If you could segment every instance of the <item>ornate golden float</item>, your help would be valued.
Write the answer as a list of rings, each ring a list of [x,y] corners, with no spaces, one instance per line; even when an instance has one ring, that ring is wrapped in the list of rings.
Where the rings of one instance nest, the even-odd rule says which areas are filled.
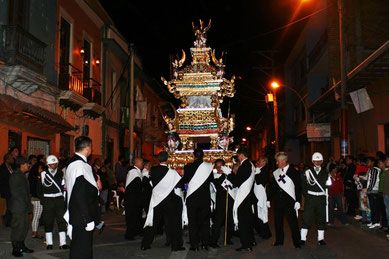
[[[190,50],[192,60],[191,64],[184,66],[186,58],[186,53],[182,49],[182,59],[173,61],[173,78],[170,82],[162,78],[162,80],[174,97],[181,100],[180,108],[175,111],[175,118],[164,117],[168,127],[168,137],[167,150],[169,153],[169,165],[180,170],[186,164],[193,161],[193,150],[199,144],[209,143],[209,149],[204,150],[205,156],[204,160],[212,162],[220,157],[225,160],[227,164],[231,165],[231,159],[235,152],[227,149],[233,138],[228,136],[234,128],[234,116],[222,117],[220,105],[223,101],[224,97],[233,97],[235,93],[234,84],[235,76],[228,80],[224,77],[224,71],[225,67],[223,60],[224,52],[218,60],[215,55],[215,51],[206,45],[206,33],[210,28],[211,20],[206,28],[200,19],[200,25],[196,26],[192,23],[193,30],[195,37],[194,45]]]

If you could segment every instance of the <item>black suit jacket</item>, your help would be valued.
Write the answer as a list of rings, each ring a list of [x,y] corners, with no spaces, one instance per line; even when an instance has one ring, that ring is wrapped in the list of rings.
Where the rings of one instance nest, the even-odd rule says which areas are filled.
[[[287,205],[292,206],[294,206],[295,200],[281,188],[277,182],[276,183],[277,179],[274,179],[274,175],[270,182],[270,191],[268,197],[268,201],[275,200],[275,203],[278,207]],[[300,203],[301,203],[301,177],[299,173],[291,166],[289,166],[288,171],[287,169],[286,175],[290,177],[293,182],[295,187],[295,191],[296,201]]]
[[[210,174],[206,181],[194,192],[190,195],[186,201],[187,206],[195,206],[197,207],[210,206],[211,202],[210,191],[210,184],[213,180],[213,175],[211,172]],[[192,163],[190,163],[184,167],[184,174],[179,184],[181,188],[186,184],[188,184],[194,175],[197,169],[203,162],[202,160],[196,160]]]
[[[240,187],[250,176],[252,172],[252,165],[248,159],[246,159],[239,167],[237,172],[236,175],[232,173],[228,175],[228,179],[233,185],[233,187]],[[245,198],[244,203],[248,202],[249,203],[254,203],[256,198],[252,190],[251,191],[247,197]]]
[[[151,174],[150,178],[152,183],[154,187],[164,178],[169,170],[170,169],[166,166],[159,165],[151,168]],[[177,201],[178,196],[174,193],[174,188],[164,200],[163,202],[176,201]]]
[[[266,166],[262,167],[261,169],[261,173],[256,175],[255,176],[255,180],[256,184],[260,184],[264,186],[264,188],[267,184],[269,180],[269,172],[267,164]]]
[[[5,163],[3,163],[0,167],[0,194],[2,198],[9,199],[11,195],[10,191],[9,180],[11,174],[10,173]]]
[[[72,191],[69,203],[70,224],[83,227],[87,225],[87,223],[98,220],[98,192],[97,188],[87,181],[83,176],[77,177],[74,185]],[[69,164],[78,160],[81,160],[86,163],[82,158],[76,155],[69,160]]]

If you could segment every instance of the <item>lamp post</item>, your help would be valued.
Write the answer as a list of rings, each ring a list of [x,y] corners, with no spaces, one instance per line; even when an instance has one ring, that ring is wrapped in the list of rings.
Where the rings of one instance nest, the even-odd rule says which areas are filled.
[[[274,128],[275,134],[275,152],[278,153],[279,151],[279,141],[278,122],[278,111],[276,93],[276,89],[279,88],[279,84],[277,82],[273,81],[271,84],[271,86],[273,89],[273,104],[274,120],[274,124],[275,130]]]
[[[300,94],[293,88],[286,85],[280,85],[277,81],[273,81],[271,82],[271,86],[273,89],[273,100],[274,106],[273,104],[274,110],[274,118],[275,134],[275,138],[276,152],[279,152],[279,145],[278,126],[278,113],[277,106],[276,93],[276,89],[277,89],[281,86],[289,89],[297,95],[302,103],[303,103],[304,107],[306,121],[308,122],[309,118],[308,117],[308,108],[304,100]]]

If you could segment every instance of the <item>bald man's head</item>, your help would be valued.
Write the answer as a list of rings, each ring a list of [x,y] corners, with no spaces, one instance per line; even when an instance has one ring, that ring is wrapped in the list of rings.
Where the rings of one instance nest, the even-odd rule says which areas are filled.
[[[143,159],[138,157],[134,159],[134,166],[135,166],[140,169],[142,170],[143,168]]]

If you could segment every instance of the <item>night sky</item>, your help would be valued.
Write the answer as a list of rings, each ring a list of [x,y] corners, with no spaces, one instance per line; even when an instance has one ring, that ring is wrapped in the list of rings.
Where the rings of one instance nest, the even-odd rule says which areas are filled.
[[[170,79],[169,66],[169,55],[181,54],[181,49],[185,50],[187,54],[186,64],[190,63],[189,48],[193,46],[194,36],[192,30],[192,20],[196,26],[201,18],[206,25],[211,17],[212,25],[207,34],[208,38],[207,44],[216,51],[216,57],[220,55],[222,51],[226,51],[226,78],[230,79],[233,74],[238,78],[235,87],[238,93],[230,100],[231,113],[236,113],[236,129],[233,135],[239,139],[243,134],[245,126],[249,125],[254,126],[260,119],[262,124],[273,115],[263,99],[270,79],[260,71],[253,68],[263,65],[267,66],[266,60],[253,52],[257,50],[275,50],[279,51],[276,56],[278,69],[277,73],[278,77],[282,77],[283,61],[297,37],[303,23],[269,33],[293,20],[297,19],[312,12],[313,3],[305,3],[303,7],[300,0],[235,0],[159,1],[107,0],[99,0],[113,20],[115,25],[128,41],[134,43],[142,59],[145,69],[158,80],[162,76]],[[226,116],[229,103],[227,97],[222,105],[223,115]]]

